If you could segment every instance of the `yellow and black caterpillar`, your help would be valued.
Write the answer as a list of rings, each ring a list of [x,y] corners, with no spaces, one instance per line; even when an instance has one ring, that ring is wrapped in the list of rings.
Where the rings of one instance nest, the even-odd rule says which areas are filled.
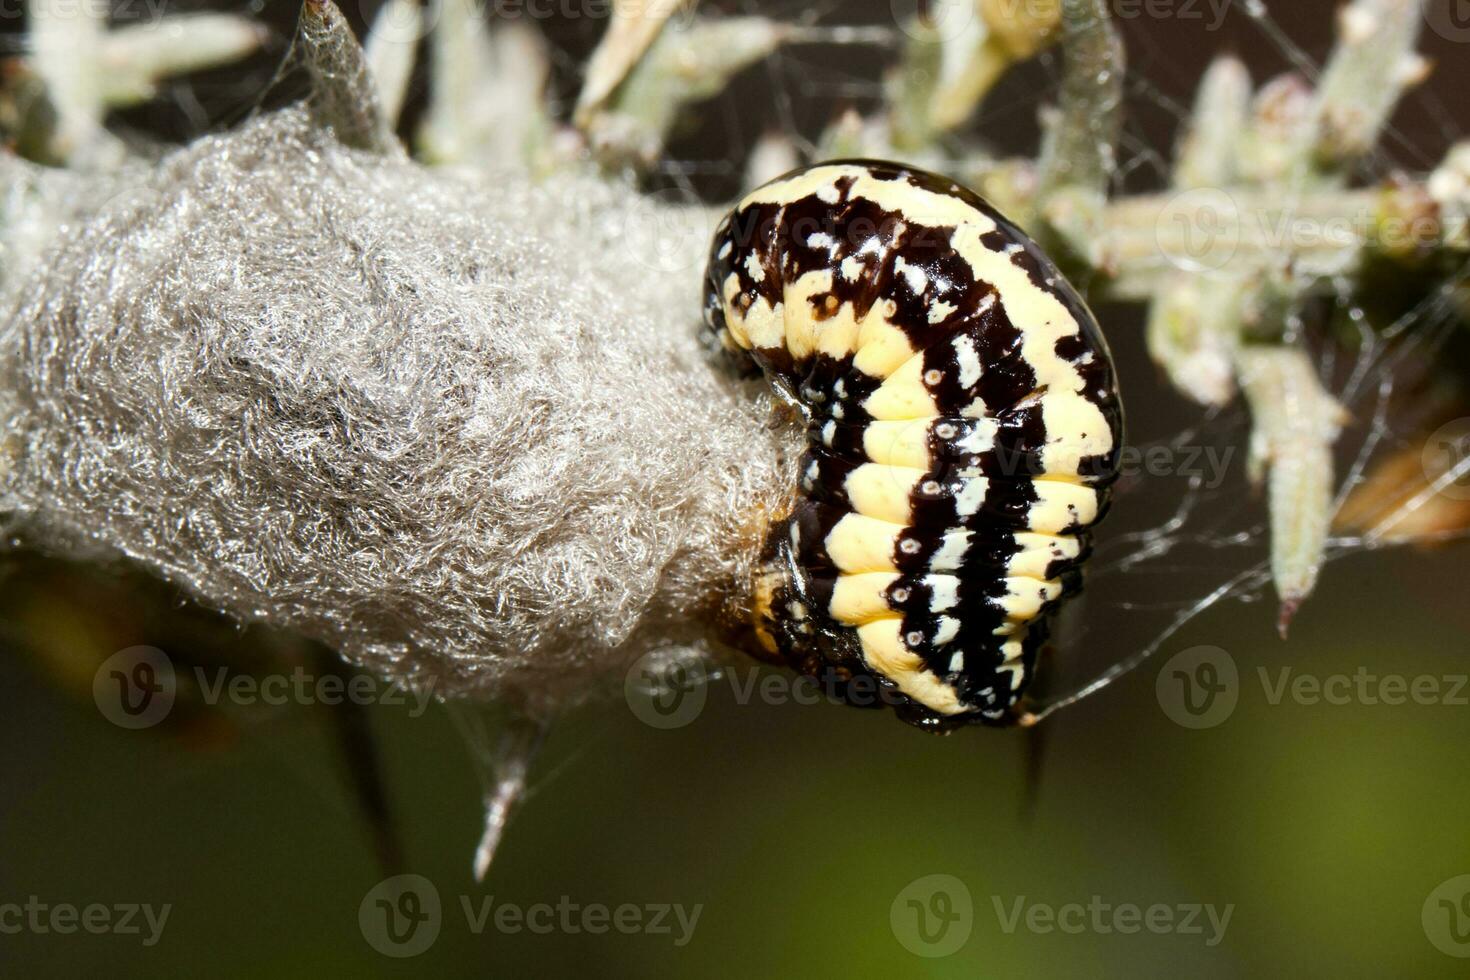
[[[796,171],[753,192],[719,225],[707,270],[706,321],[726,348],[756,367],[804,416],[808,441],[795,508],[771,528],[756,578],[751,623],[763,652],[812,677],[871,678],[891,691],[904,720],[936,730],[971,721],[1005,724],[1032,675],[1052,609],[1080,586],[1080,567],[1090,551],[1088,530],[1104,513],[1121,443],[1122,414],[1108,345],[1084,303],[1035,243],[975,194],[942,177],[879,161],[842,161]]]

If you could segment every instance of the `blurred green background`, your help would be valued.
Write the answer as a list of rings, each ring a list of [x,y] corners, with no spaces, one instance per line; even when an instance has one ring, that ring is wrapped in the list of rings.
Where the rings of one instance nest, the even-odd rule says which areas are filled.
[[[1468,962],[1436,949],[1454,920],[1430,893],[1470,869],[1469,705],[1272,703],[1257,671],[1451,677],[1470,671],[1465,547],[1356,555],[1333,564],[1285,643],[1276,637],[1271,603],[1221,604],[1197,619],[1132,676],[1049,721],[1038,799],[1027,817],[1025,733],[975,730],[935,739],[884,715],[836,707],[737,702],[728,683],[714,683],[699,717],[677,730],[648,727],[616,696],[572,712],[553,732],[487,882],[475,885],[469,865],[480,822],[480,790],[465,745],[440,706],[414,718],[410,706],[368,708],[390,809],[403,841],[403,869],[431,880],[444,907],[437,940],[412,960],[380,956],[359,924],[359,904],[387,874],[343,754],[335,709],[308,706],[210,712],[184,701],[160,727],[127,732],[109,723],[91,700],[92,671],[111,652],[140,643],[161,647],[179,663],[241,666],[308,655],[285,639],[221,624],[117,570],[85,572],[23,556],[0,568],[0,686],[0,902],[170,904],[162,940],[146,949],[138,936],[0,934],[0,974],[8,976],[573,976],[1137,976],[1464,976]],[[1159,93],[1183,101],[1212,52],[1229,47],[1274,65],[1238,15],[1214,34],[1193,20],[1142,18],[1126,24],[1139,72],[1159,91],[1139,93],[1134,135],[1161,149],[1170,144]],[[687,944],[670,935],[472,930],[460,905],[488,897],[517,906],[677,903],[700,914]],[[1093,902],[1213,906],[1232,910],[1221,942],[1202,915],[1203,934],[1006,929],[999,908]],[[1165,618],[1124,604],[1156,598],[1154,580],[1120,574],[1098,582],[1081,644],[1059,685],[1074,684],[1160,630]],[[1239,671],[1238,707],[1216,726],[1194,731],[1171,721],[1155,689],[1170,656],[1202,644],[1224,649]],[[1161,387],[1141,349],[1137,311],[1099,310],[1117,349],[1135,441],[1168,437],[1194,411]],[[951,956],[916,956],[912,883],[938,873],[962,881],[973,912],[943,937],[964,939]],[[1408,165],[1429,163],[1467,116],[1412,98],[1399,121]],[[1197,596],[1262,555],[1259,548],[1181,557],[1171,595]],[[1284,26],[1316,57],[1328,46],[1332,3],[1275,4]],[[1120,495],[1108,534],[1146,527],[1165,518],[1148,488]],[[227,119],[255,77],[201,78],[201,103]],[[1452,100],[1470,58],[1429,38],[1442,70],[1433,90]],[[1218,499],[1261,515],[1236,462]],[[596,38],[585,18],[558,33],[570,58]],[[1009,115],[1026,132],[1042,88]],[[719,140],[695,131],[686,140],[716,156]],[[161,105],[153,122],[163,131],[179,122]],[[725,133],[727,107],[712,106],[713,129]],[[1239,439],[1226,419],[1216,438]]]
[[[1321,676],[1367,668],[1410,676],[1464,673],[1470,613],[1458,599],[1464,552],[1383,555],[1337,564],[1287,646],[1276,639],[1264,607],[1208,613],[1164,652],[1203,642],[1228,649],[1243,675],[1239,707],[1221,726],[1193,732],[1171,722],[1154,697],[1156,664],[1054,719],[1036,816],[1024,821],[1022,733],[978,730],[938,739],[905,728],[886,715],[828,706],[741,705],[719,684],[696,721],[675,731],[646,727],[618,700],[576,712],[552,737],[526,801],[483,888],[468,873],[479,817],[478,785],[456,731],[438,707],[415,720],[404,707],[371,712],[410,870],[434,882],[446,910],[437,942],[416,959],[391,961],[370,948],[358,926],[358,904],[382,877],[320,710],[286,709],[220,749],[111,726],[88,700],[68,699],[13,657],[0,662],[5,691],[0,900],[172,903],[161,942],[144,950],[135,936],[0,936],[0,960],[12,976],[218,975],[647,976],[1046,976],[1463,975],[1465,963],[1433,948],[1420,921],[1421,906],[1441,881],[1470,871],[1464,746],[1470,737],[1470,707],[1269,704],[1255,668],[1285,665]],[[690,943],[676,948],[672,936],[470,932],[457,896],[511,903],[674,903],[703,906]],[[1209,949],[1203,935],[1004,933],[993,904],[1088,902],[1094,894],[1111,903],[1234,905],[1224,941]],[[938,872],[961,878],[974,900],[973,930],[962,949],[943,959],[919,959],[898,943],[889,907],[911,881]]]

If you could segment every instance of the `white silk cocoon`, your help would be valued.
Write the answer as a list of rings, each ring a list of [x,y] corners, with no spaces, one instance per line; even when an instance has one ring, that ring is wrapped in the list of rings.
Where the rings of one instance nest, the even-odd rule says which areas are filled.
[[[34,214],[6,228],[0,304],[0,510],[11,542],[66,554],[82,551],[122,555],[188,588],[203,604],[320,639],[370,670],[451,696],[544,695],[579,690],[654,648],[708,644],[721,601],[739,600],[764,519],[792,486],[796,433],[774,424],[761,385],[736,381],[700,345],[700,281],[712,218],[704,210],[657,203],[595,178],[459,175],[344,147],[297,108],[104,177],[24,173]]]

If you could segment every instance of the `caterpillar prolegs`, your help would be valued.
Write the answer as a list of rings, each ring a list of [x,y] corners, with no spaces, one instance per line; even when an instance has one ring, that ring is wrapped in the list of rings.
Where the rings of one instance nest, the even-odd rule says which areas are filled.
[[[975,194],[943,177],[880,161],[844,161],[801,169],[753,191],[728,215],[715,234],[707,272],[706,321],[728,351],[757,368],[805,420],[807,441],[794,508],[771,526],[754,582],[750,624],[763,653],[809,675],[836,679],[845,687],[862,677],[884,688],[906,721],[937,730],[972,721],[1005,724],[1030,680],[1055,607],[1080,587],[1081,567],[1089,552],[1089,528],[1104,514],[1121,444],[1122,412],[1107,344],[1085,304],[1034,242]]]

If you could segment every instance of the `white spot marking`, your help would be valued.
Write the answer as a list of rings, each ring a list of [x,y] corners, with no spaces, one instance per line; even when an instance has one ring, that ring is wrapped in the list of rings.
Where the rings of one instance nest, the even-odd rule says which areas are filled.
[[[957,309],[956,305],[943,301],[937,301],[930,304],[926,314],[927,322],[932,325],[940,323],[952,315]]]
[[[967,389],[971,387],[980,379],[982,372],[982,367],[978,352],[972,338],[966,335],[960,335],[953,343],[960,369],[959,378],[960,385]]]
[[[964,482],[959,493],[956,498],[956,511],[960,516],[969,517],[977,513],[984,501],[988,485],[984,479],[972,479]]]
[[[993,424],[987,422],[972,426],[966,436],[955,443],[956,448],[965,453],[983,453],[993,448],[995,432]]]
[[[747,253],[744,263],[745,268],[748,274],[756,284],[762,283],[765,279],[765,271],[758,261],[756,252],[752,251]]]
[[[968,533],[945,536],[941,547],[930,561],[930,568],[940,571],[957,569],[961,567],[970,542],[970,537]]]
[[[949,609],[956,605],[958,601],[957,589],[958,585],[958,579],[952,576],[930,576],[927,581],[931,589],[930,612],[941,612]]]
[[[906,262],[900,255],[895,261],[894,266],[895,271],[904,277],[909,287],[910,291],[916,295],[922,295],[928,283],[928,277],[923,268]]]

